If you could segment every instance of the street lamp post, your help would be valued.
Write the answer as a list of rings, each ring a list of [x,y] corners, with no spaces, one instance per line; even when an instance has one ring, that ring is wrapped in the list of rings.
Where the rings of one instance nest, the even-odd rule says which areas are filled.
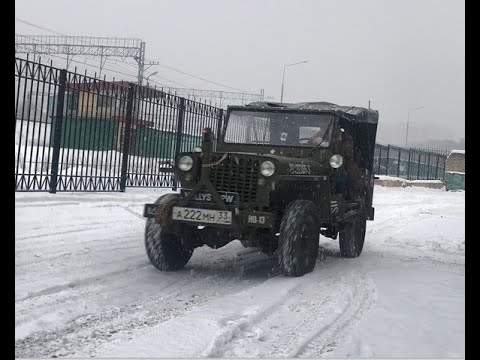
[[[297,63],[289,64],[285,65],[283,71],[282,83],[281,92],[281,98],[280,102],[283,103],[284,85],[285,72],[286,68],[287,67],[296,65],[308,62],[308,60],[304,61],[298,62]]]
[[[405,145],[407,148],[408,144],[408,132],[409,128],[410,112],[420,109],[425,108],[422,106],[419,107],[411,108],[408,109],[408,115],[406,131],[406,138]]]
[[[159,72],[157,71],[154,72],[149,75],[148,74],[146,81],[147,79],[147,86],[149,86],[149,78],[152,76],[157,74]]]

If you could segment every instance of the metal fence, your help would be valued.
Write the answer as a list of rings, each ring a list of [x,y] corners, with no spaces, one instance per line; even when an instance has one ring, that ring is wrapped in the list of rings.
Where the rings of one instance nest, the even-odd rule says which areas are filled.
[[[410,180],[443,180],[445,171],[445,164],[447,156],[447,151],[443,150],[429,150],[410,148],[409,149],[390,145],[384,145],[376,144],[374,159],[374,172],[378,175],[384,175],[404,178]]]
[[[201,144],[201,130],[209,126],[218,140],[224,114],[223,110],[209,104],[193,101],[153,88],[139,86],[133,83],[102,80],[26,59],[15,58],[15,191],[24,191],[125,191],[125,187],[177,187],[173,166],[177,155]],[[435,153],[389,146],[377,145],[375,152],[375,170],[377,174],[398,176],[413,179],[434,179],[443,178],[446,156]]]
[[[193,101],[160,90],[125,82],[107,81],[68,71],[24,59],[15,58],[15,105],[16,111],[15,134],[15,191],[48,191],[52,193],[59,191],[125,191],[126,186],[145,187],[176,187],[173,169],[176,154],[201,144],[201,129],[210,126],[216,136],[223,117],[223,110],[207,104]]]

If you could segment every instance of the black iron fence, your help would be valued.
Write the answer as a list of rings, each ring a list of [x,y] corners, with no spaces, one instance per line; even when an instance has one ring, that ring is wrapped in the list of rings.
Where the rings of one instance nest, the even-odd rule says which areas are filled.
[[[16,112],[15,135],[15,191],[124,191],[127,186],[146,187],[175,187],[176,183],[172,169],[176,154],[201,144],[201,128],[211,127],[215,135],[223,118],[223,110],[207,104],[193,101],[154,88],[142,87],[132,83],[102,80],[16,57],[15,64],[15,90]]]
[[[125,187],[177,187],[172,166],[178,153],[201,145],[201,129],[211,127],[217,139],[224,116],[223,110],[209,104],[194,101],[165,92],[161,89],[139,86],[135,84],[121,81],[106,81],[25,59],[15,58],[15,191],[48,191],[52,193],[59,191],[125,191]],[[432,179],[443,178],[446,155],[422,151],[377,145],[375,152],[375,171],[380,174],[404,177],[411,179]]]
[[[410,180],[435,180],[444,178],[445,168],[445,164],[447,156],[447,151],[443,150],[430,150],[410,148],[411,149],[388,145],[384,145],[376,144],[374,160],[374,170],[377,175],[385,175],[403,178]]]

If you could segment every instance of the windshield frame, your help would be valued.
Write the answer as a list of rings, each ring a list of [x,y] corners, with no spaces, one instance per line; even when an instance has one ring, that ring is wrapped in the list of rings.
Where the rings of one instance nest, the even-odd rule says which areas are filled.
[[[332,116],[330,127],[330,131],[331,135],[330,140],[327,146],[318,147],[317,150],[322,150],[329,149],[332,145],[334,138],[335,123],[337,122],[338,116],[337,112],[333,111],[305,110],[280,108],[273,110],[272,109],[243,107],[231,106],[233,107],[228,107],[224,122],[223,123],[221,134],[221,144],[229,147],[239,147],[237,146],[252,148],[258,147],[262,148],[291,149],[295,149],[303,151],[309,151],[317,145],[286,145],[251,143],[227,142],[225,140],[226,130],[230,120],[230,116],[233,111],[244,112],[276,113],[287,114],[323,115],[328,115]]]

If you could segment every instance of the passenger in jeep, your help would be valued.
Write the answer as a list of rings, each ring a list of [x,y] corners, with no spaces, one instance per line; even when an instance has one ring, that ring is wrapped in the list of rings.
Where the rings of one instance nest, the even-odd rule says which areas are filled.
[[[353,137],[349,135],[344,133],[341,144],[343,154],[345,159],[344,168],[344,176],[345,178],[341,181],[346,182],[347,197],[351,199],[355,199],[361,195],[362,183],[361,181],[362,177],[362,173],[358,165],[356,160],[358,160],[360,156],[360,150],[355,147],[355,143]]]

